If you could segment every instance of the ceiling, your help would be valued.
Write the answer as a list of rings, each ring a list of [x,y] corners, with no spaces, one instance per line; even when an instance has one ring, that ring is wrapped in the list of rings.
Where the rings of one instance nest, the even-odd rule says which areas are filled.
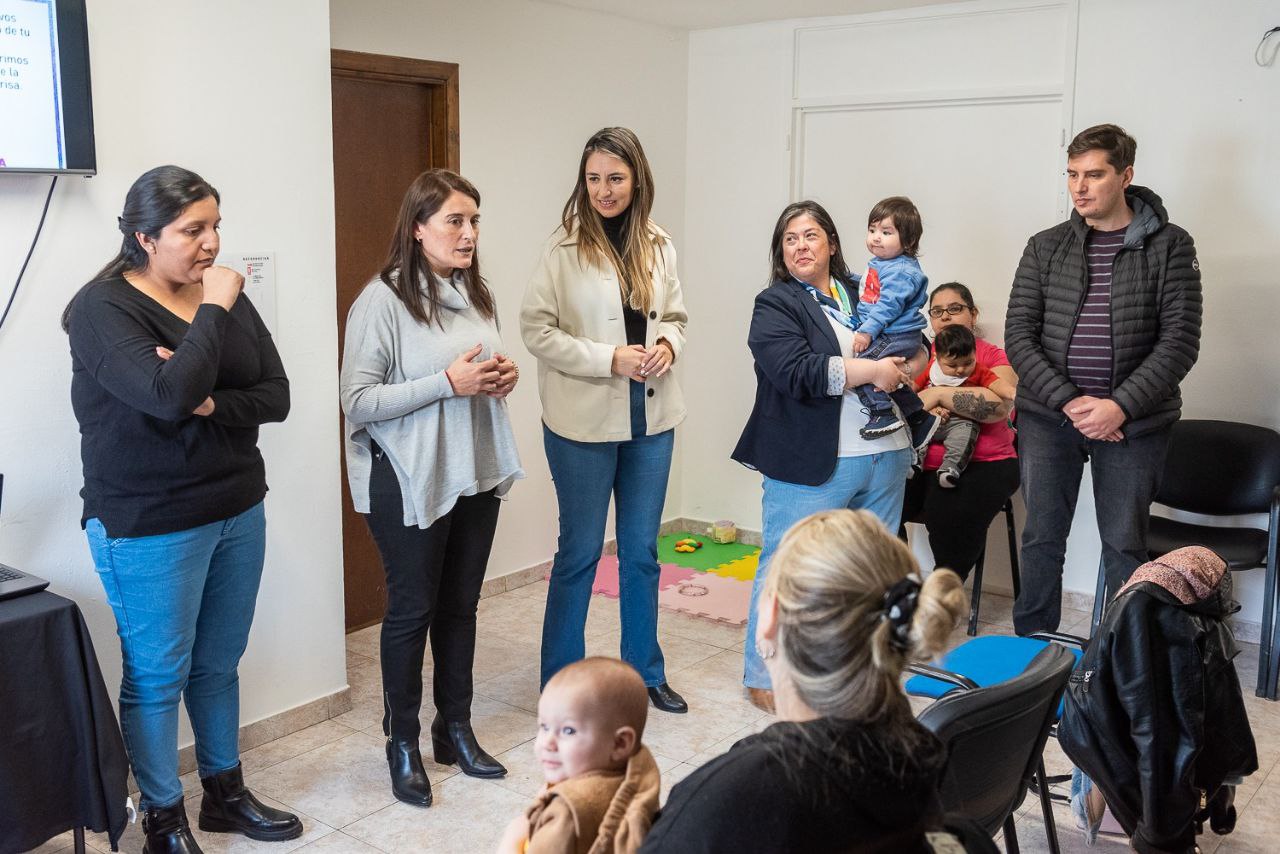
[[[601,12],[665,27],[686,30],[733,26],[773,20],[855,14],[902,9],[938,4],[943,0],[789,0],[785,3],[778,0],[549,0],[560,5]]]

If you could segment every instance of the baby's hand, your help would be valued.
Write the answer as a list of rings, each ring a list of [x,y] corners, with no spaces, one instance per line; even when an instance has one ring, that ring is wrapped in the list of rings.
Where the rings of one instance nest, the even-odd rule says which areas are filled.
[[[852,348],[854,353],[861,353],[871,345],[872,338],[869,334],[862,332],[855,332],[854,335],[853,347]]]
[[[497,854],[519,854],[523,842],[529,838],[529,823],[524,813],[515,817],[507,826],[497,848]]]

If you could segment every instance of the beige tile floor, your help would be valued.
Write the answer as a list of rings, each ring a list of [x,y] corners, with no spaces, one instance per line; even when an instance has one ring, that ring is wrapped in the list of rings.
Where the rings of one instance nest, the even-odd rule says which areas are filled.
[[[449,767],[428,764],[434,795],[434,806],[425,810],[401,804],[391,796],[380,738],[381,713],[377,626],[347,636],[348,674],[354,706],[350,712],[246,752],[242,758],[248,785],[266,801],[301,815],[305,835],[288,843],[256,843],[239,836],[195,832],[205,852],[312,852],[330,854],[492,851],[507,821],[531,799],[542,783],[532,754],[537,694],[537,661],[546,583],[538,582],[481,601],[475,670],[476,686],[473,720],[480,742],[510,769],[507,778],[497,781],[474,780]],[[661,766],[664,800],[672,785],[741,738],[773,722],[746,702],[739,687],[744,630],[664,611],[658,624],[670,681],[690,702],[690,714],[679,716],[651,712],[645,739]],[[1220,839],[1210,833],[1200,839],[1205,852],[1268,852],[1280,850],[1280,774],[1271,774],[1280,760],[1280,705],[1252,697],[1258,647],[1247,644],[1238,666],[1258,747],[1261,768],[1238,792],[1239,821],[1235,834]],[[617,655],[620,635],[617,602],[594,596],[587,625],[587,653]],[[1038,801],[1030,797],[1018,811],[1017,832],[1023,852],[1048,850]],[[983,633],[1011,633],[1011,600],[988,594],[983,600]],[[1055,805],[1055,818],[1064,852],[1085,850],[1065,805]],[[1070,766],[1052,739],[1045,755],[1049,774],[1064,773]],[[1062,618],[1063,631],[1086,632],[1089,614],[1068,610]],[[184,777],[189,815],[194,819],[199,806],[199,783],[194,774]],[[136,854],[143,848],[140,827],[132,825],[121,842],[121,852]],[[70,833],[35,850],[41,854],[71,851]],[[1128,851],[1126,840],[1103,837],[1096,851]],[[105,835],[87,840],[94,851],[110,851]],[[423,711],[423,729],[430,724],[430,711]],[[956,644],[964,638],[962,627],[953,635]]]

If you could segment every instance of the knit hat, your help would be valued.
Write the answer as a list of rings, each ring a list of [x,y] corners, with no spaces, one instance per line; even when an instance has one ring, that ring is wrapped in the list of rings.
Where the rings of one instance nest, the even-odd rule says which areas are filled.
[[[1218,586],[1226,570],[1226,562],[1210,549],[1202,546],[1188,546],[1177,549],[1138,567],[1127,582],[1117,592],[1117,596],[1136,584],[1143,582],[1153,583],[1163,588],[1173,595],[1183,604],[1189,605],[1208,598]]]

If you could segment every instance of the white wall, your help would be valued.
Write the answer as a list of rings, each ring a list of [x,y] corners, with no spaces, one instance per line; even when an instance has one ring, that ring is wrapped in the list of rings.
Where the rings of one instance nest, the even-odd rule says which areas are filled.
[[[1213,6],[1194,0],[1080,0],[1072,132],[1104,120],[1123,124],[1140,142],[1135,180],[1161,193],[1174,221],[1189,229],[1197,241],[1205,285],[1206,313],[1201,360],[1183,387],[1188,417],[1218,417],[1280,427],[1280,373],[1275,366],[1271,312],[1280,252],[1274,237],[1280,230],[1280,165],[1273,153],[1280,132],[1280,67],[1256,67],[1252,52],[1263,31],[1275,25],[1275,3],[1258,0]],[[690,314],[699,322],[687,350],[690,415],[684,433],[684,515],[705,518],[729,517],[750,528],[760,525],[759,477],[727,459],[750,410],[754,387],[751,358],[745,344],[752,297],[766,282],[768,238],[776,214],[790,198],[790,134],[796,30],[931,14],[924,8],[903,13],[774,23],[693,32],[690,37],[685,276],[704,285],[690,294]],[[1087,480],[1070,544],[1065,585],[1071,590],[1092,594],[1099,550]],[[996,338],[1017,257],[1008,257],[1004,280],[974,283],[979,303],[997,307],[988,319]],[[1258,620],[1261,573],[1250,573],[1237,584],[1246,620]],[[948,87],[952,68],[923,54],[908,61],[925,63],[939,90]],[[982,241],[982,197],[975,199],[973,241]],[[955,276],[949,270],[926,268],[934,282]],[[1026,235],[1053,224],[1051,219],[1024,224]],[[972,3],[947,8],[1000,9],[999,3]],[[993,559],[1003,550],[1001,531],[990,539]],[[839,222],[848,235],[859,233],[861,222]],[[894,76],[894,68],[866,68],[866,74]],[[852,67],[860,62],[856,50],[843,56]]]
[[[684,516],[703,519],[733,519],[743,527],[760,530],[760,476],[728,459],[752,407],[755,390],[752,357],[745,343],[755,294],[769,281],[769,241],[777,214],[789,201],[793,23],[781,22],[691,33],[689,55],[689,112],[687,156],[685,278],[701,285],[686,292],[690,317],[702,319],[686,345],[685,362],[697,368],[684,373],[690,413],[683,431],[686,466],[684,476]]]
[[[241,671],[244,724],[338,691],[345,685],[338,484],[332,175],[327,4],[322,0],[295,0],[267,4],[238,0],[220,4],[215,14],[193,5],[130,0],[89,0],[88,9],[99,176],[60,178],[42,236],[0,340],[0,471],[5,474],[4,508],[0,516],[0,560],[51,579],[55,591],[76,600],[83,610],[113,695],[120,675],[119,650],[113,620],[79,528],[81,476],[78,433],[69,402],[70,359],[58,318],[68,299],[121,245],[115,222],[129,184],[146,169],[169,162],[201,173],[222,192],[224,250],[275,251],[278,271],[278,344],[292,383],[292,414],[284,424],[264,427],[260,444],[268,467],[268,556],[255,623]],[[31,239],[49,178],[0,174],[0,281],[5,300]]]
[[[491,578],[540,563],[554,555],[557,530],[556,501],[543,450],[535,362],[520,342],[518,319],[520,300],[540,249],[558,222],[560,211],[572,188],[583,143],[596,129],[625,124],[639,134],[657,183],[654,218],[674,235],[687,299],[708,285],[686,274],[684,228],[687,34],[551,3],[508,0],[471,4],[416,0],[333,0],[330,10],[333,48],[459,63],[460,71],[461,172],[476,184],[483,197],[481,249],[486,276],[496,295],[505,342],[524,369],[522,381],[509,399],[515,433],[528,479],[516,484],[502,510],[488,574]],[[665,517],[678,516],[682,450],[678,441]],[[691,339],[716,321],[703,313],[691,326]]]

